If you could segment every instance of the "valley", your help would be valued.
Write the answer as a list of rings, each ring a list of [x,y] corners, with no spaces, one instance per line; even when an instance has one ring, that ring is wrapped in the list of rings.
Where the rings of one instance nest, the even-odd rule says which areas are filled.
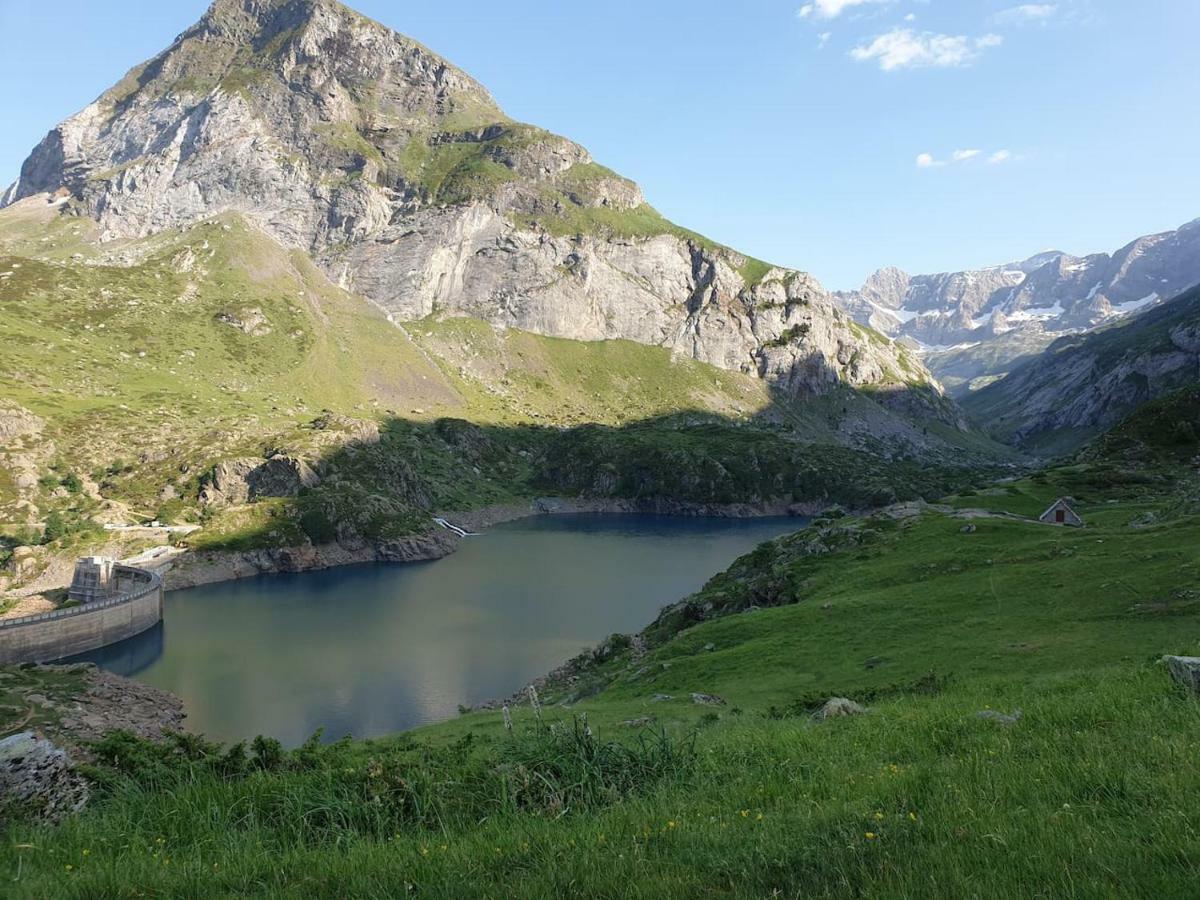
[[[524,897],[1188,897],[1200,871],[1194,748],[1200,705],[1200,220],[1085,257],[1052,250],[999,266],[923,275],[883,267],[857,291],[829,291],[811,273],[759,259],[666,218],[629,179],[571,139],[510,117],[480,81],[420,43],[333,0],[216,0],[193,26],[44,136],[0,199],[0,637],[18,663],[0,667],[0,858],[5,896]],[[848,49],[840,64],[964,71],[1011,39],[1059,39],[1067,29],[1009,27],[1005,18],[1054,17],[1057,4],[997,11],[976,39],[930,31],[923,23]],[[919,176],[995,177],[1029,161],[1006,190],[1032,198],[1033,154],[962,149],[916,157]],[[847,245],[883,230],[865,168],[812,192],[813,208],[864,219]],[[49,662],[11,634],[85,619],[100,623],[94,651]],[[821,25],[818,51],[847,29],[900,14],[900,3],[849,14],[831,0],[801,7],[792,26]],[[75,560],[90,574],[121,560],[149,585],[137,620],[99,573],[77,590]],[[885,152],[889,141],[812,127],[821,138]],[[953,203],[964,181],[911,191],[925,204]],[[680,154],[722,130],[709,116],[678,139]],[[737,165],[748,162],[750,118],[737,126]],[[749,213],[771,224],[770,203],[746,195]]]

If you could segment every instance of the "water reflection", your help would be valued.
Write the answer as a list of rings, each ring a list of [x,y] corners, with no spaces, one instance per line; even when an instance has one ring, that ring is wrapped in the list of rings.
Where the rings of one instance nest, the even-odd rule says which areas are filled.
[[[465,541],[459,553],[432,563],[351,567],[316,573],[270,576],[172,593],[167,596],[164,626],[84,658],[178,694],[186,703],[189,727],[225,741],[268,733],[293,746],[321,727],[328,737],[382,735],[454,715],[459,703],[472,703],[510,692],[614,631],[634,631],[650,621],[660,607],[695,590],[710,576],[761,541],[800,527],[796,519],[728,520],[627,516],[558,516],[521,520]]]

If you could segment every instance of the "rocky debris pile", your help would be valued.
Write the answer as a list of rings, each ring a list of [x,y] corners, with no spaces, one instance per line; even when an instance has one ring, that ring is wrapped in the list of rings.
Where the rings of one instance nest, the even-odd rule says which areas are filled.
[[[692,702],[699,705],[726,705],[726,701],[722,698],[718,696],[694,691],[691,695]]]
[[[25,723],[86,759],[87,754],[82,745],[113,731],[122,730],[150,740],[162,739],[164,732],[181,730],[185,715],[182,700],[169,693],[99,669],[91,662],[63,666],[23,666],[0,670],[0,687],[14,699],[12,708],[25,710],[21,723],[9,727],[19,727]]]
[[[98,738],[111,731],[124,730],[146,739],[161,739],[164,733],[182,730],[185,713],[182,701],[173,694],[97,668],[91,664],[78,664],[85,667],[87,691],[74,705],[62,707],[61,729],[72,734],[89,739]]]
[[[79,775],[67,753],[48,740],[40,739],[32,732],[24,732],[0,740],[0,817],[19,812],[32,815],[37,821],[55,824],[85,807],[89,797],[87,782]]]

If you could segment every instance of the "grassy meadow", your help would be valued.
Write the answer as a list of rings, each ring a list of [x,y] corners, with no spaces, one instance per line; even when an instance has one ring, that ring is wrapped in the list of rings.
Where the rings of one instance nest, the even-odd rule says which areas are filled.
[[[970,491],[901,517],[826,515],[804,531],[761,546],[647,628],[640,643],[615,639],[575,661],[568,675],[543,686],[540,707],[513,706],[510,732],[498,712],[479,712],[392,739],[311,744],[288,753],[269,741],[222,749],[192,737],[160,749],[117,736],[96,748],[97,799],[83,815],[56,829],[15,823],[0,846],[10,896],[531,897],[1189,897],[1200,874],[1200,819],[1191,800],[1200,785],[1193,754],[1200,727],[1200,702],[1172,684],[1157,657],[1199,651],[1200,482],[1190,469],[1101,460]],[[1065,530],[1012,518],[1037,513],[1063,492],[1075,496],[1088,527]],[[829,696],[847,696],[870,707],[867,715],[816,722],[811,713]],[[697,705],[692,692],[718,695],[722,705]]]

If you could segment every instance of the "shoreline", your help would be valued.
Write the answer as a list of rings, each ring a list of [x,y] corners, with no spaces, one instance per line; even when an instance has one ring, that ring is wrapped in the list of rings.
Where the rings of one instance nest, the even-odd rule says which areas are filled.
[[[356,546],[332,544],[240,551],[183,552],[163,560],[170,565],[163,573],[167,592],[263,575],[320,571],[348,565],[429,561],[445,558],[457,550],[462,538],[450,530],[435,526],[423,533],[375,543],[364,542]],[[493,505],[466,511],[436,513],[441,517],[470,531],[479,531],[511,521],[545,515],[586,514],[625,514],[725,518],[805,517],[814,515],[829,503],[705,504],[658,498],[651,499],[539,497],[527,501]]]

